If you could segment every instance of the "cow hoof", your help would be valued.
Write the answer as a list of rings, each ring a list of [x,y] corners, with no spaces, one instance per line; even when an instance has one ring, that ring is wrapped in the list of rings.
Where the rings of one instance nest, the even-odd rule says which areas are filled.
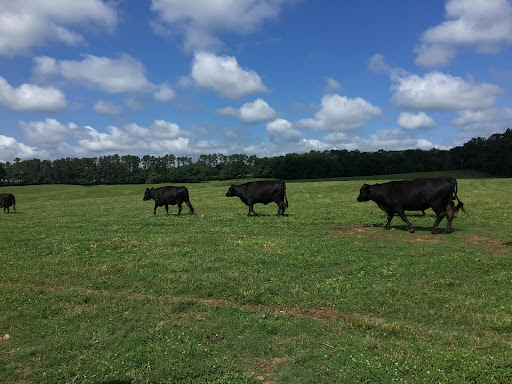
[[[409,231],[410,233],[414,233],[415,232],[415,228],[410,228]]]
[[[446,230],[442,233],[447,234],[451,233],[451,231],[450,230]]]

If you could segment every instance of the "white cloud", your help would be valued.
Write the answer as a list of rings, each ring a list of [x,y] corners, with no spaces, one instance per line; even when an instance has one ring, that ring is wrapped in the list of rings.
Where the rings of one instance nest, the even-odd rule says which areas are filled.
[[[297,142],[303,138],[303,134],[298,130],[293,128],[292,123],[284,119],[277,119],[267,124],[267,133],[268,131],[270,141],[275,142],[280,142],[284,141],[291,142]]]
[[[325,80],[327,84],[323,91],[327,94],[336,93],[343,91],[343,89],[341,85],[334,79],[330,77],[325,77]]]
[[[142,127],[134,123],[129,124],[124,126],[124,130],[132,136],[139,137],[147,138],[168,139],[174,139],[185,134],[179,127],[177,124],[168,122],[163,120],[157,120],[148,128]]]
[[[66,126],[55,119],[47,118],[43,121],[32,121],[28,122],[20,121],[19,126],[24,132],[25,138],[30,142],[39,146],[52,145],[66,141],[67,137],[76,133],[78,128],[75,124],[71,123]]]
[[[381,54],[375,54],[369,61],[368,65],[368,69],[372,72],[377,73],[387,73],[391,72],[392,68],[392,67],[388,65],[385,61],[384,56]]]
[[[107,114],[113,114],[111,115],[121,114],[123,110],[121,106],[117,106],[115,105],[110,101],[105,101],[99,100],[94,106],[94,111],[98,113]]]
[[[221,96],[233,99],[237,99],[251,94],[267,92],[267,88],[263,84],[259,75],[254,71],[250,70],[246,70],[240,67],[235,57],[229,56],[217,56],[211,53],[205,52],[196,52],[194,56],[191,75],[192,78],[197,85],[217,91]]]
[[[75,30],[81,27],[88,27],[91,23],[111,31],[116,26],[117,16],[115,9],[106,2],[99,0],[80,0],[79,5],[75,2],[66,0],[53,0],[49,1],[33,0],[1,0],[0,5],[0,54],[11,56],[22,53],[28,53],[33,47],[41,47],[53,42],[74,45],[85,42],[84,37]]]
[[[419,129],[426,129],[435,128],[437,125],[434,120],[423,112],[416,114],[406,112],[402,112],[399,117],[398,122],[399,126],[403,128],[412,130]]]
[[[167,35],[177,33],[185,35],[184,48],[189,51],[200,49],[210,49],[222,46],[221,42],[216,35],[223,32],[229,32],[239,34],[246,34],[257,30],[265,21],[277,18],[282,5],[288,0],[218,0],[214,1],[208,0],[152,0],[151,9],[157,13],[157,20],[152,23],[155,33]]]
[[[51,87],[42,87],[31,84],[23,84],[16,88],[12,87],[4,78],[0,76],[0,104],[14,110],[20,110],[36,112],[52,112],[67,106],[65,95],[58,89]]]
[[[160,84],[157,88],[156,92],[153,95],[154,100],[158,102],[167,102],[173,99],[176,95],[174,90],[167,84]]]
[[[252,102],[243,104],[241,108],[237,109],[230,107],[224,108],[216,110],[218,115],[229,115],[237,118],[245,123],[254,123],[271,120],[275,118],[276,114],[275,110],[269,106],[267,102],[260,98],[259,98]]]
[[[392,89],[394,92],[392,99],[395,104],[400,107],[411,110],[428,110],[426,111],[438,110],[442,111],[472,109],[485,109],[495,105],[497,96],[503,93],[503,89],[498,86],[486,83],[479,84],[456,77],[438,72],[431,72],[422,77],[415,75],[403,73],[392,75]]]
[[[381,149],[388,150],[422,149],[427,150],[434,148],[449,149],[446,147],[440,147],[436,146],[426,139],[414,137],[413,131],[396,128],[398,129],[380,130],[366,137],[356,136],[340,135],[337,133],[327,135],[323,140],[340,149],[368,151],[376,151]]]
[[[314,119],[309,118],[297,121],[295,125],[300,128],[308,128],[323,131],[347,131],[356,129],[361,127],[378,117],[382,115],[381,109],[372,105],[360,97],[351,99],[346,97],[334,94],[326,95],[322,98],[320,111],[316,113]]]
[[[509,0],[447,0],[446,5],[446,20],[440,24],[427,30],[422,34],[420,46],[416,48],[416,64],[427,67],[448,64],[464,48],[475,48],[478,53],[494,53],[499,51],[505,46],[512,44],[512,6]]]
[[[4,163],[13,161],[15,158],[26,159],[39,158],[43,158],[47,157],[47,153],[43,151],[39,151],[37,148],[29,146],[19,142],[13,138],[8,136],[0,135],[0,162]]]
[[[126,54],[122,54],[118,59],[112,59],[105,57],[99,57],[92,55],[86,55],[82,61],[62,60],[58,61],[49,57],[34,57],[34,70],[37,75],[44,76],[60,76],[67,80],[81,84],[94,89],[98,89],[110,93],[139,92],[149,92],[155,87],[146,78],[144,66],[138,61]]]

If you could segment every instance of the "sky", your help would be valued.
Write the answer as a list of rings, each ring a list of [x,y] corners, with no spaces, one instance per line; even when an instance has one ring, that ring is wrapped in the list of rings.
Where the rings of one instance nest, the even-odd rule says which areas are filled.
[[[196,156],[213,153],[255,155],[259,157],[337,149],[366,151],[415,149],[449,149],[475,138],[503,132],[512,125],[512,0],[367,0],[349,1],[295,0],[0,0],[0,162],[34,158],[49,159],[111,155]]]

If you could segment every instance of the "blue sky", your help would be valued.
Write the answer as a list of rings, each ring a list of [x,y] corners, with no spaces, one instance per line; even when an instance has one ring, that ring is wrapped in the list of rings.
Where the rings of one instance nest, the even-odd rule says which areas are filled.
[[[261,157],[314,150],[347,149],[364,151],[437,148],[446,149],[462,144],[472,138],[502,132],[512,126],[512,4],[510,0],[324,1],[302,0],[80,0],[0,0],[0,162],[34,158],[93,157],[112,154],[196,156],[209,153],[244,153]]]

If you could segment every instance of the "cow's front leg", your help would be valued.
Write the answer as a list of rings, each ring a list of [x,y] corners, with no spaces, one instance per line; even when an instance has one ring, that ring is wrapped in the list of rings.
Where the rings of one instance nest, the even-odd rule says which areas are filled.
[[[179,207],[178,216],[182,215],[181,214],[182,208],[182,203],[178,203],[178,209]]]
[[[391,228],[390,225],[392,219],[394,215],[395,214],[388,213],[388,218],[386,219],[388,219],[387,223],[385,227],[386,230],[389,230]]]
[[[411,223],[410,223],[405,214],[403,210],[401,211],[398,212],[398,213],[403,221],[408,225],[409,231],[410,233],[414,233],[415,229]]]
[[[156,202],[154,208],[154,215],[156,215],[156,210],[158,206]]]
[[[253,203],[249,203],[249,211],[248,215],[249,217],[251,212],[256,216],[260,216],[254,211],[253,207]]]
[[[167,216],[169,215],[168,210],[168,204],[165,204],[165,208]]]

